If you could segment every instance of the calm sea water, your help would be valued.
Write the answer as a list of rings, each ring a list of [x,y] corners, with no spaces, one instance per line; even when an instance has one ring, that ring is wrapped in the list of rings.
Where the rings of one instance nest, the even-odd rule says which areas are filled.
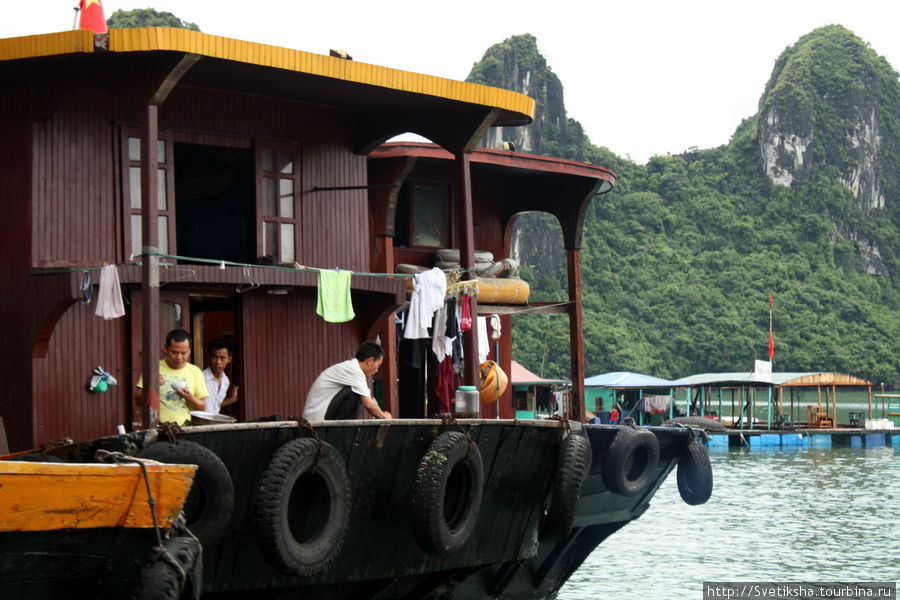
[[[663,484],[646,513],[601,544],[559,592],[559,600],[607,599],[612,600],[701,600],[703,581],[900,581],[900,438],[895,438],[895,447],[751,450],[738,448],[710,453],[714,474],[714,495],[704,506],[687,506],[679,498],[674,471]]]

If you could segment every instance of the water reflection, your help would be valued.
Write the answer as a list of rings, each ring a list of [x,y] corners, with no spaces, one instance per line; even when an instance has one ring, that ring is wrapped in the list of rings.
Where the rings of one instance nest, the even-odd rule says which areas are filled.
[[[696,600],[702,597],[702,581],[900,581],[900,448],[884,447],[860,448],[850,447],[789,449],[776,447],[760,451],[740,449],[711,453],[715,480],[713,496],[705,506],[687,506],[679,498],[673,473],[656,495],[648,512],[600,545],[563,588],[558,597],[563,600],[604,599],[673,599]]]

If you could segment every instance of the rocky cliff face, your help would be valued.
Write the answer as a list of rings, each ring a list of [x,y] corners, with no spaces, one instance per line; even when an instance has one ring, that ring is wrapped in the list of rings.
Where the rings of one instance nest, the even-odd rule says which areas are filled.
[[[836,168],[838,182],[852,193],[858,210],[865,217],[897,211],[897,142],[900,105],[896,72],[857,36],[841,26],[831,25],[813,31],[785,50],[779,58],[760,102],[759,121],[759,151],[764,172],[771,185],[793,188],[809,182],[817,168]],[[870,272],[884,273],[877,240],[865,239],[857,229],[844,233],[858,243],[861,253],[868,259]]]
[[[502,148],[504,142],[513,142],[517,150],[529,153],[560,156],[560,148],[571,146],[579,149],[573,158],[580,160],[583,134],[580,125],[567,120],[563,96],[563,87],[559,79],[548,67],[545,58],[538,52],[536,39],[530,33],[512,37],[488,49],[481,60],[474,65],[467,81],[494,86],[525,94],[535,99],[537,105],[535,121],[527,127],[491,128],[480,145],[490,148]]]

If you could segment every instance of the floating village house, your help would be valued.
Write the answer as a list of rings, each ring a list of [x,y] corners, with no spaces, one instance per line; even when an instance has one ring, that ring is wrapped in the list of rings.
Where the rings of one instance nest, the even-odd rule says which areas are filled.
[[[164,332],[179,326],[193,332],[194,362],[202,365],[205,342],[224,335],[236,344],[231,378],[242,386],[236,414],[241,420],[301,414],[306,391],[322,368],[351,356],[360,342],[380,338],[388,353],[378,387],[385,406],[402,415],[398,385],[400,364],[393,314],[406,303],[408,278],[390,276],[399,262],[428,266],[438,246],[460,248],[462,268],[472,267],[475,248],[508,257],[510,230],[518,213],[544,209],[559,218],[568,258],[569,304],[545,309],[565,313],[572,328],[572,381],[583,382],[579,252],[586,203],[612,186],[615,175],[603,168],[568,161],[474,148],[488,127],[529,124],[534,114],[534,100],[514,92],[370,65],[346,59],[239,41],[187,30],[156,28],[111,31],[101,35],[75,31],[0,40],[0,156],[0,191],[5,219],[0,272],[4,293],[2,360],[10,375],[0,394],[0,410],[13,451],[67,436],[79,440],[114,434],[118,424],[149,423],[133,404],[133,388],[141,372],[151,382]],[[352,271],[351,295],[355,319],[330,324],[316,314],[318,268]],[[125,299],[125,316],[109,320],[96,316],[102,266],[114,264]],[[442,230],[439,244],[418,246],[408,235],[419,207],[432,209]],[[501,367],[510,368],[510,310],[500,305],[475,311],[501,314],[505,334],[497,345]],[[465,338],[467,383],[478,377],[475,331]],[[118,381],[104,393],[90,392],[88,383],[99,365]],[[419,133],[438,144],[379,145],[403,131]],[[485,414],[513,417],[510,389]],[[572,416],[580,417],[584,387],[573,389]],[[420,385],[411,394],[421,402],[426,392]],[[398,228],[408,237],[395,244]]]

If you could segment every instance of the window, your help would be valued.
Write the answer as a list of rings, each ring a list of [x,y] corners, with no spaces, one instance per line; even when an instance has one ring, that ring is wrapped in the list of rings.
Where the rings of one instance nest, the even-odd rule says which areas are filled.
[[[401,191],[395,217],[395,245],[409,247],[429,247],[443,248],[451,246],[450,207],[450,186],[413,183],[404,187]]]
[[[135,130],[123,130],[122,152],[123,192],[126,218],[124,226],[125,248],[133,256],[140,256],[143,246],[141,220],[142,197],[141,182],[141,139]],[[175,251],[175,225],[172,170],[172,140],[161,132],[157,144],[157,195],[158,221],[158,248],[160,253],[167,254]]]
[[[276,263],[290,263],[296,260],[296,237],[298,217],[297,195],[299,188],[299,166],[297,160],[299,153],[296,146],[270,146],[261,144],[256,150],[257,168],[257,212],[259,225],[257,249],[260,256],[272,257]]]

